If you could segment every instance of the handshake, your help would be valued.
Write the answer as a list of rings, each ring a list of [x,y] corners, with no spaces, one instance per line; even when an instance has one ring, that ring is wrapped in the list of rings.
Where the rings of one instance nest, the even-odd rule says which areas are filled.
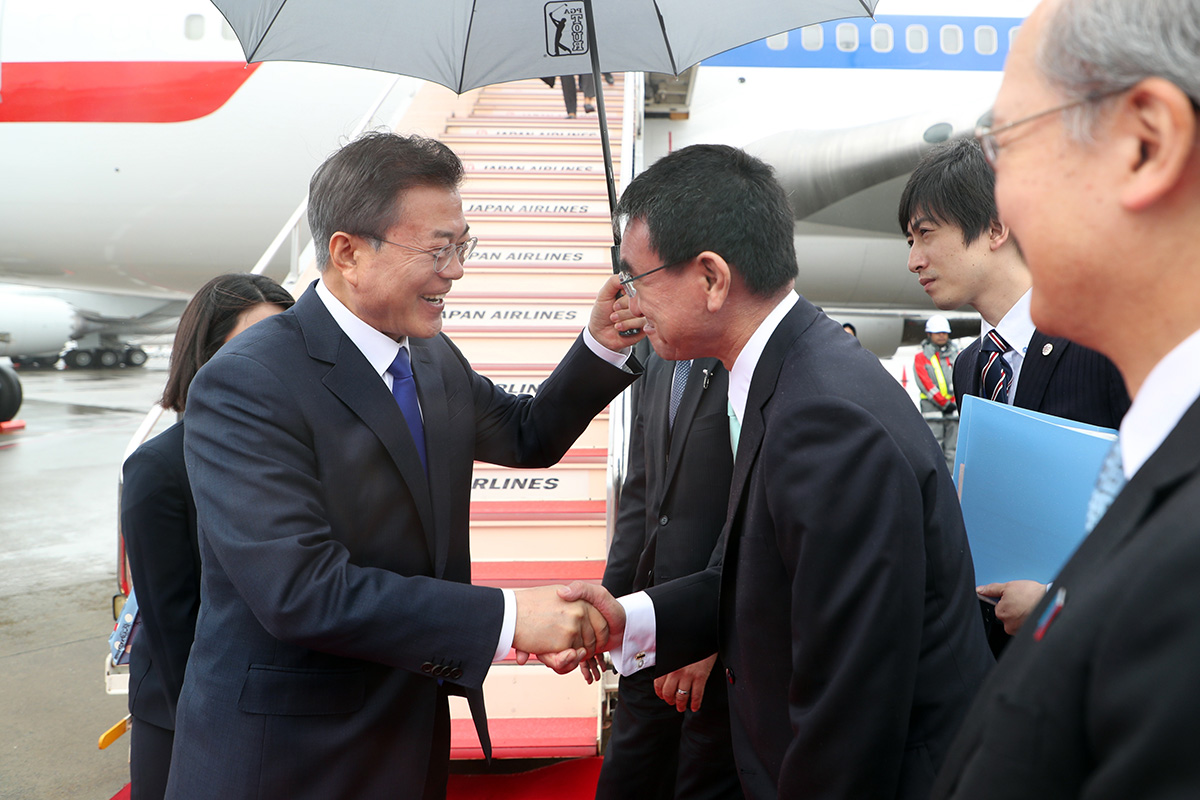
[[[584,675],[591,680],[600,677],[597,655],[619,645],[624,634],[625,614],[620,604],[600,585],[574,581],[568,586],[550,586],[515,590],[517,617],[513,643],[519,664],[526,664],[531,654],[560,674],[572,671],[576,666],[585,665]]]

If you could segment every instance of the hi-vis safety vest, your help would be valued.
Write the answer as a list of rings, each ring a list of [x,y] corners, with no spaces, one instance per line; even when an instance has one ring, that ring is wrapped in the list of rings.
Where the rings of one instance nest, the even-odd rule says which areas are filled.
[[[931,345],[925,345],[922,353],[925,357],[925,375],[930,378],[929,383],[936,383],[939,393],[950,402],[954,399],[941,363],[942,357],[946,358],[946,366],[949,367],[951,358],[957,354],[955,348],[948,347],[944,355],[935,347]],[[926,381],[922,381],[918,376],[918,381],[921,387],[920,396],[922,400],[932,400],[926,389]]]

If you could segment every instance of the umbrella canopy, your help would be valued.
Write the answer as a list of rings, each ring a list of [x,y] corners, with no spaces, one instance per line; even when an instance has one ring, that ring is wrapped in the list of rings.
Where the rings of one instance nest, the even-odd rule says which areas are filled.
[[[380,70],[429,80],[461,93],[481,86],[528,78],[593,72],[593,55],[598,55],[599,72],[651,71],[676,74],[707,57],[772,34],[831,19],[872,15],[878,0],[744,0],[720,2],[697,0],[575,0],[566,3],[534,0],[212,0],[236,32],[248,61],[287,60],[336,64]]]
[[[378,70],[426,79],[461,93],[482,86],[530,78],[591,73],[599,87],[601,72],[660,72],[676,74],[709,56],[781,32],[832,19],[872,15],[878,0],[606,0],[574,0],[547,2],[540,0],[212,0],[236,33],[249,62],[284,60],[334,64]],[[603,92],[597,92],[597,107],[610,211],[617,203]],[[619,271],[619,238],[614,226],[613,269]]]

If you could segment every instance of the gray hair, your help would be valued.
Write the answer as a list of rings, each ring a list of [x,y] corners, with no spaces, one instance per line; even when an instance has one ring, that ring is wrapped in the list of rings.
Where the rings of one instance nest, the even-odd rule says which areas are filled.
[[[1048,20],[1041,41],[1037,43],[1037,64],[1045,78],[1069,100],[1098,98],[1118,93],[1149,77],[1160,77],[1173,83],[1196,103],[1200,96],[1200,8],[1194,0],[1064,0]],[[1067,131],[1080,140],[1088,141],[1099,116],[1101,103],[1087,102],[1064,113]]]
[[[417,186],[427,186],[456,190],[463,180],[463,166],[457,156],[441,141],[417,136],[404,136],[391,132],[375,131],[366,133],[338,150],[319,167],[311,179],[308,218],[315,246],[318,271],[323,273],[328,266],[330,238],[339,230],[372,239],[378,251],[385,231],[400,219],[404,193]]]

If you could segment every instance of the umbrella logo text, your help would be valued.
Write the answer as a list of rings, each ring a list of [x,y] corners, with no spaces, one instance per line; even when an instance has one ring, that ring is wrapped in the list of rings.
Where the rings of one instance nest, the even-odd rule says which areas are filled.
[[[588,52],[586,19],[583,2],[552,2],[545,5],[546,51],[551,57],[581,55]]]

